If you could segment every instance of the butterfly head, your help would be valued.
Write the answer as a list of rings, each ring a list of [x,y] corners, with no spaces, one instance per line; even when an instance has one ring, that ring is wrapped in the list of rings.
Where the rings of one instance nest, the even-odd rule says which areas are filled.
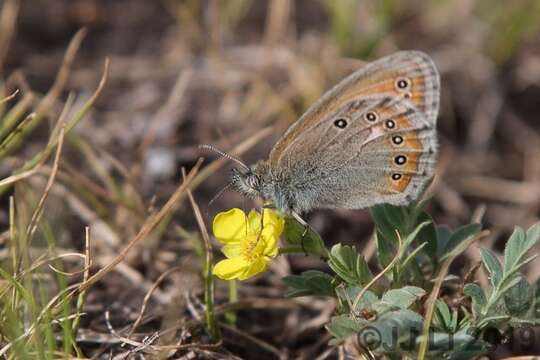
[[[232,171],[231,181],[234,188],[241,193],[251,197],[255,197],[259,195],[260,191],[260,180],[259,176],[254,173],[251,169],[244,171],[234,168]]]

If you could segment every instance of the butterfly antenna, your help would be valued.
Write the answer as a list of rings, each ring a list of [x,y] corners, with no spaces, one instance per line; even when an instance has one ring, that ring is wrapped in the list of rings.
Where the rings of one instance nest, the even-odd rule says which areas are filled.
[[[235,162],[243,168],[246,172],[250,171],[249,167],[246,165],[240,160],[224,152],[211,145],[205,144],[201,145],[199,145],[199,148],[202,149],[210,150],[217,153],[221,156]]]
[[[220,190],[218,192],[208,203],[207,206],[209,209],[211,205],[224,194],[224,192],[228,190],[233,184],[232,182],[228,184]]]

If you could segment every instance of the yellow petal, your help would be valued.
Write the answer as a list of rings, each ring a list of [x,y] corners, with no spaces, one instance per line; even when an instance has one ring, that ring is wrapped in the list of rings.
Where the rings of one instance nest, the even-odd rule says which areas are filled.
[[[224,245],[221,249],[222,253],[228,258],[233,258],[241,256],[242,251],[242,247],[240,242],[232,242]]]
[[[275,257],[278,253],[278,242],[279,238],[274,236],[269,236],[271,237],[264,237],[265,245],[263,252],[264,256]]]
[[[249,264],[249,267],[244,270],[243,274],[240,275],[239,280],[244,280],[254,276],[266,270],[268,266],[269,260],[268,260],[264,258],[260,258]]]
[[[248,220],[249,228],[250,232],[257,233],[260,231],[261,225],[261,218],[260,214],[256,211],[255,210],[251,210],[248,216]]]
[[[245,238],[247,231],[246,216],[244,212],[236,207],[225,212],[221,212],[214,217],[213,224],[213,232],[218,241],[222,243],[238,242],[243,240]]]
[[[238,278],[242,279],[242,276],[244,276],[246,271],[250,265],[247,261],[240,257],[230,259],[226,259],[219,262],[214,266],[213,270],[213,274],[222,279],[226,280],[230,280]]]
[[[264,229],[270,229],[266,232],[271,232],[274,236],[279,237],[283,231],[284,227],[284,218],[275,211],[267,209],[265,209],[264,214]]]

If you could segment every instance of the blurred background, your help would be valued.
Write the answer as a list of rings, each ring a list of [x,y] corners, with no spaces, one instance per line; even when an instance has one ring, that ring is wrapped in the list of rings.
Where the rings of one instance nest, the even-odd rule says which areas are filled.
[[[110,59],[109,77],[93,108],[66,138],[56,181],[52,187],[43,218],[48,225],[37,231],[32,246],[37,255],[47,251],[49,237],[54,239],[56,252],[83,251],[85,226],[90,226],[94,270],[106,265],[138,231],[146,219],[167,200],[182,181],[181,167],[189,169],[204,155],[205,172],[192,190],[208,224],[216,212],[235,207],[250,209],[256,204],[229,190],[208,208],[208,201],[227,183],[231,164],[212,162],[217,156],[199,151],[198,144],[210,144],[240,156],[247,164],[266,157],[274,142],[323,92],[365,63],[401,49],[419,49],[432,56],[443,78],[439,121],[440,155],[428,209],[436,221],[454,227],[468,223],[474,215],[483,215],[483,224],[493,232],[479,245],[501,251],[502,242],[515,225],[529,226],[540,217],[540,2],[536,0],[497,1],[483,0],[381,0],[375,1],[331,0],[205,0],[112,0],[0,0],[0,90],[2,98],[19,89],[14,99],[2,105],[2,111],[18,121],[34,111],[45,114],[27,130],[19,146],[10,148],[0,165],[0,178],[7,177],[46,146],[50,133],[70,98],[69,117],[82,107],[96,89],[104,70],[105,57]],[[200,236],[191,205],[184,200],[174,214],[134,248],[117,268],[88,291],[81,328],[91,334],[109,333],[103,314],[110,309],[112,323],[119,328],[134,321],[147,291],[161,274],[174,267],[181,268],[159,284],[148,304],[147,313],[155,315],[144,322],[140,329],[149,333],[165,328],[170,321],[196,316],[188,309],[200,299]],[[312,358],[325,353],[328,339],[323,327],[331,313],[325,299],[299,299],[294,305],[279,301],[285,291],[280,277],[309,269],[324,268],[324,262],[306,257],[279,257],[268,274],[241,285],[240,297],[268,299],[239,312],[241,334],[234,328],[224,342],[230,356],[248,357],[252,348],[262,347],[260,358],[275,358],[276,354]],[[305,217],[329,244],[339,242],[353,244],[369,253],[373,225],[368,211],[316,211]],[[0,239],[0,263],[8,258],[9,197],[14,194],[20,222],[40,198],[51,170],[49,163],[32,176],[1,192],[0,224],[5,232]],[[113,342],[87,341],[83,346],[88,355],[123,352]],[[216,289],[217,303],[225,300],[227,289],[219,282]],[[478,260],[477,246],[468,253],[468,264]],[[528,275],[535,280],[540,274],[540,268],[536,262]],[[70,259],[63,265],[68,269],[81,263]],[[183,334],[185,343],[199,339]],[[180,332],[168,340],[176,342]]]

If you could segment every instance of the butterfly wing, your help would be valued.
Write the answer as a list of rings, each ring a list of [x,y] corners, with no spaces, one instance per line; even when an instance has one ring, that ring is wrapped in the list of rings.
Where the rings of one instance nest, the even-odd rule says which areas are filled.
[[[416,198],[426,180],[432,176],[437,147],[435,127],[439,104],[439,75],[431,59],[425,54],[415,51],[402,51],[371,63],[349,76],[325,94],[296,122],[290,127],[271,152],[269,162],[271,168],[280,169],[294,178],[293,185],[305,192],[310,204],[304,207],[324,207],[361,208],[384,202],[400,205],[405,204]]]

